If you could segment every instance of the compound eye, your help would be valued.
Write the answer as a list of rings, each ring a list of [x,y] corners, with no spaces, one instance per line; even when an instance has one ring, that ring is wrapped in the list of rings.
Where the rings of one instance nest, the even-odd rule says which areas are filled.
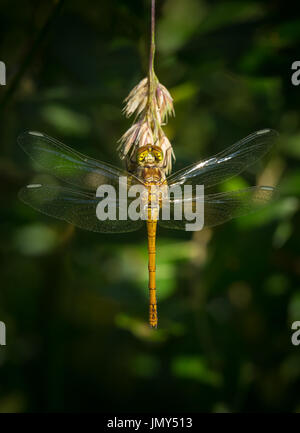
[[[155,158],[159,161],[161,161],[163,157],[162,152],[156,151],[155,154]]]
[[[138,154],[137,158],[138,162],[143,162],[146,156],[147,152],[140,152],[142,153]]]

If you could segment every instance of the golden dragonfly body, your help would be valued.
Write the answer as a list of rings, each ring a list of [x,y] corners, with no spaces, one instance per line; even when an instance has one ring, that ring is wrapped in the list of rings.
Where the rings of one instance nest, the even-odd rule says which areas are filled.
[[[167,186],[192,186],[194,193],[192,200],[197,200],[196,185],[204,185],[205,190],[204,203],[204,227],[212,227],[255,210],[257,206],[264,205],[274,195],[274,187],[254,186],[242,190],[219,193],[210,192],[210,188],[229,178],[235,176],[254,163],[269,151],[277,134],[274,130],[266,129],[254,133],[239,141],[227,149],[212,157],[194,164],[171,175],[166,178],[162,149],[148,145],[137,150],[127,171],[88,157],[44,134],[37,132],[25,132],[18,138],[18,142],[25,152],[45,170],[60,180],[72,186],[53,184],[32,184],[22,188],[19,194],[22,201],[47,215],[64,220],[81,228],[102,233],[113,233],[130,232],[140,229],[145,222],[141,219],[135,220],[123,219],[118,216],[115,220],[98,220],[96,210],[99,199],[96,192],[99,185],[112,185],[117,192],[120,187],[120,178],[126,178],[129,185],[142,185],[148,192],[146,205],[148,214],[146,220],[148,236],[149,270],[149,322],[151,327],[157,327],[157,312],[155,267],[156,251],[156,234],[157,224],[166,228],[184,230],[187,222],[184,215],[180,221],[174,217],[175,198],[167,198],[171,211],[169,220],[160,219],[161,201],[157,199],[155,187],[163,188]],[[180,205],[184,206],[186,198],[181,198]],[[117,199],[117,207],[121,207],[122,200]]]
[[[161,206],[160,199],[157,195],[161,187],[166,184],[166,178],[164,170],[164,167],[161,167],[161,161],[163,161],[163,155],[161,149],[150,146],[146,146],[146,148],[140,148],[137,153],[137,173],[143,180],[147,189],[147,201],[148,216],[147,223],[148,245],[148,262],[149,282],[148,286],[149,290],[149,323],[151,327],[157,327],[158,322],[157,311],[156,284],[156,236],[157,222],[159,215],[159,209],[152,208],[157,204]],[[159,190],[156,190],[155,186],[159,186]]]

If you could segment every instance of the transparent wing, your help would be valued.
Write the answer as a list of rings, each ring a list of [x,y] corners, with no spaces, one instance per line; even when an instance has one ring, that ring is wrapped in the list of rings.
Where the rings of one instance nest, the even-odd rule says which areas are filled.
[[[258,210],[272,199],[276,192],[275,188],[263,186],[258,186],[240,190],[206,195],[200,204],[204,203],[204,227],[212,227],[221,224],[234,218],[239,217]],[[159,220],[159,225],[171,229],[186,230],[185,226],[191,222],[184,218],[184,206],[194,212],[196,211],[196,198],[190,198],[192,199],[174,200],[170,200],[170,220]],[[174,220],[175,206],[181,206],[183,218],[180,220]],[[198,203],[199,210],[200,212],[200,207]]]
[[[118,208],[121,204],[117,200],[117,205],[116,220],[109,220],[101,221],[97,218],[96,209],[98,204],[101,199],[96,197],[91,193],[71,189],[59,186],[35,184],[37,185],[28,185],[20,190],[19,197],[21,200],[35,209],[45,214],[68,222],[80,228],[96,232],[107,233],[114,233],[129,232],[137,230],[143,225],[143,220],[133,221],[129,219],[124,221],[118,219]]]
[[[127,177],[128,181],[125,185],[132,184],[141,184],[141,181],[133,175],[125,171],[111,165],[88,157],[70,148],[57,140],[39,132],[28,131],[21,134],[18,138],[18,142],[22,149],[35,161],[43,168],[59,179],[88,191],[95,191],[101,184],[113,185],[118,192],[119,186],[119,181],[120,177]]]
[[[254,133],[241,140],[222,152],[206,160],[201,161],[175,173],[168,178],[168,182],[169,186],[186,184],[203,185],[207,188],[215,185],[242,172],[247,167],[254,163],[267,153],[273,144],[274,140],[278,135],[276,131],[269,129],[265,129]]]

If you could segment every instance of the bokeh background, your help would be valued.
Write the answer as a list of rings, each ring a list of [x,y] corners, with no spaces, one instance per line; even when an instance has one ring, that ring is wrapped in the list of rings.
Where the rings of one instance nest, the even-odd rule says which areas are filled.
[[[283,7],[279,1],[157,0],[157,46],[156,71],[160,81],[168,87],[175,100],[176,117],[164,129],[172,141],[177,158],[175,170],[222,150],[255,130],[270,127],[280,131],[280,139],[269,156],[242,175],[220,186],[221,191],[257,184],[280,185],[281,197],[265,210],[199,233],[158,230],[157,280],[159,301],[159,329],[154,332],[148,328],[147,251],[145,230],[130,234],[101,235],[83,231],[35,212],[17,200],[17,189],[37,176],[16,141],[18,134],[27,129],[42,131],[93,157],[121,166],[116,150],[117,141],[131,123],[121,115],[122,102],[132,87],[145,76],[148,59],[149,25],[149,0],[77,1],[60,2],[33,0],[17,4],[2,0],[0,20],[0,59],[7,65],[7,85],[0,88],[1,261],[0,319],[7,326],[7,346],[0,346],[0,412],[62,411],[207,412],[300,411],[300,347],[291,344],[291,323],[300,319],[299,259],[300,125],[299,107],[300,88],[291,84],[292,62],[299,60],[300,22],[292,8]]]

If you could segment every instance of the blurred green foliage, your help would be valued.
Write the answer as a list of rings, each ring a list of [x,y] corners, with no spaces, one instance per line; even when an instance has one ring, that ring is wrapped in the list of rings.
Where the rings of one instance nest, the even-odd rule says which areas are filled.
[[[121,114],[122,101],[131,89],[146,73],[149,29],[149,0],[101,2],[93,0],[65,2],[43,35],[43,29],[57,2],[30,1],[19,8],[5,0],[1,4],[1,59],[7,66],[7,87],[0,87],[1,191],[1,269],[0,318],[7,326],[7,346],[0,347],[0,412],[63,411],[186,411],[205,412],[274,411],[300,412],[300,348],[291,345],[291,322],[300,319],[299,260],[300,126],[299,104],[300,88],[291,85],[291,63],[299,59],[300,27],[292,8],[280,8],[280,2],[259,1],[157,0],[157,46],[156,71],[160,81],[170,89],[175,101],[176,116],[165,129],[172,141],[177,158],[175,170],[221,150],[255,130],[272,127],[282,134],[277,146],[267,159],[221,187],[226,190],[259,183],[280,185],[281,197],[264,211],[230,222],[211,231],[187,234],[159,229],[157,268],[159,307],[159,329],[154,332],[147,325],[148,305],[146,231],[125,235],[100,235],[82,231],[37,213],[17,200],[17,191],[26,181],[46,175],[34,174],[26,157],[16,144],[16,136],[25,129],[40,130],[86,154],[120,166],[115,144],[130,124]],[[8,93],[17,73],[19,77],[14,92]]]

